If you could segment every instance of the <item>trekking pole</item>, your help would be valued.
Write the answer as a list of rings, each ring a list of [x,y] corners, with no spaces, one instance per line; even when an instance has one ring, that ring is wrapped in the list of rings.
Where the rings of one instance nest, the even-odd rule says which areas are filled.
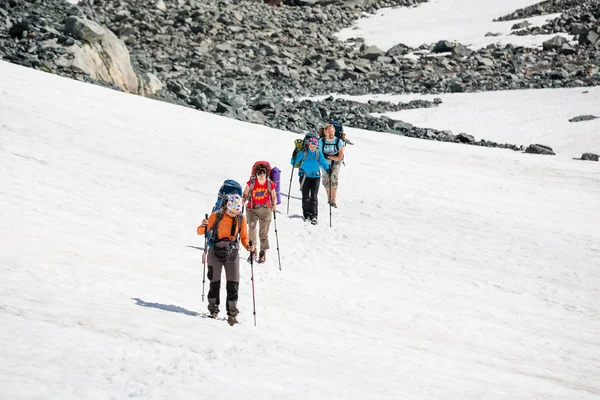
[[[276,219],[276,213],[277,212],[273,211],[274,223],[276,238],[277,248],[279,265],[279,269],[281,272],[281,268],[280,251],[279,246],[278,233]]]
[[[202,296],[202,303],[204,300],[205,285],[206,271],[207,251],[207,238],[208,224],[205,229],[204,254],[203,252],[203,275]],[[208,214],[205,214],[205,219],[209,220],[208,219]]]
[[[331,166],[329,170],[329,199],[330,223],[330,227],[332,227],[332,172],[333,166]]]
[[[290,179],[289,190],[288,188],[287,205],[287,214],[289,214],[290,198],[291,188],[292,186],[293,174],[295,166],[293,166],[291,175]]]
[[[251,272],[252,290],[253,306],[254,324],[256,327],[256,314],[255,295],[254,283],[253,264],[253,257],[250,258]],[[252,246],[252,241],[249,241],[249,245]]]

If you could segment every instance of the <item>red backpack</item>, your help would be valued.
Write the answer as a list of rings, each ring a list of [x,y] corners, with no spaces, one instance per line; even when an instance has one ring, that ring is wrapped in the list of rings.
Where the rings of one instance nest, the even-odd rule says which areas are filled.
[[[254,208],[253,199],[252,193],[254,188],[257,177],[258,171],[262,169],[266,170],[266,174],[268,194],[268,200],[267,204],[270,208],[272,201],[271,195],[272,185],[272,181],[270,177],[271,171],[271,166],[269,162],[265,161],[256,161],[253,166],[251,173],[249,189],[249,207],[250,209]]]

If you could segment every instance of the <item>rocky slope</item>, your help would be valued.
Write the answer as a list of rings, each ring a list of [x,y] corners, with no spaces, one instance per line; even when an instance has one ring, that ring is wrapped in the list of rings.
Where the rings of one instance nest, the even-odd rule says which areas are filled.
[[[580,40],[571,44],[559,37],[545,44],[543,51],[512,46],[494,47],[473,51],[459,44],[442,41],[413,49],[400,44],[386,51],[366,45],[359,40],[340,42],[334,37],[337,31],[352,24],[363,12],[373,12],[385,6],[418,6],[419,0],[299,0],[281,1],[279,6],[273,6],[262,0],[224,0],[207,2],[198,0],[83,0],[75,7],[62,0],[0,0],[0,56],[12,62],[94,82],[108,81],[104,75],[94,74],[74,62],[79,50],[94,47],[88,39],[68,28],[68,18],[86,18],[110,30],[127,48],[131,57],[128,61],[139,83],[137,89],[109,79],[113,87],[147,95],[159,89],[163,81],[166,87],[156,93],[157,98],[234,118],[299,132],[313,131],[328,118],[335,117],[353,126],[439,140],[462,141],[484,145],[498,145],[484,141],[465,140],[463,136],[412,127],[402,123],[373,117],[369,113],[436,105],[428,102],[394,105],[378,102],[366,105],[345,101],[305,102],[285,102],[285,98],[333,93],[363,94],[374,93],[435,93],[534,88],[588,86],[600,84],[600,41],[593,36],[598,29],[597,1],[562,1],[560,6],[568,10],[569,14],[541,29],[572,34]],[[527,9],[502,18],[520,17],[557,11],[556,1]],[[403,57],[414,50],[423,53],[419,59]]]

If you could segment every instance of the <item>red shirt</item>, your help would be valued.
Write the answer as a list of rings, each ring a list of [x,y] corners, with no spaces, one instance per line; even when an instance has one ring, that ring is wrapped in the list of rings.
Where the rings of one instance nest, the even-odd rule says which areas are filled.
[[[248,208],[253,208],[265,205],[270,208],[271,202],[271,194],[268,189],[268,178],[262,186],[258,181],[258,177],[254,181],[254,186],[249,195],[249,203]],[[271,180],[271,190],[275,189],[276,184]],[[252,179],[246,183],[250,187],[252,187]]]

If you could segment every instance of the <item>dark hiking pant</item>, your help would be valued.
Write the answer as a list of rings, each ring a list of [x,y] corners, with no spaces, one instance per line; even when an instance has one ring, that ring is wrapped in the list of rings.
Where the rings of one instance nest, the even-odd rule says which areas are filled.
[[[239,254],[234,260],[224,262],[217,259],[212,248],[207,252],[207,269],[208,267],[207,277],[210,281],[210,286],[207,298],[208,300],[208,309],[210,313],[219,312],[220,298],[221,276],[222,270],[224,267],[227,281],[226,286],[227,295],[226,300],[226,306],[227,314],[235,317],[239,313],[237,306],[239,282]]]
[[[308,177],[304,179],[302,187],[302,199],[303,217],[308,219],[317,218],[318,216],[318,194],[319,188],[320,178],[308,178]]]

